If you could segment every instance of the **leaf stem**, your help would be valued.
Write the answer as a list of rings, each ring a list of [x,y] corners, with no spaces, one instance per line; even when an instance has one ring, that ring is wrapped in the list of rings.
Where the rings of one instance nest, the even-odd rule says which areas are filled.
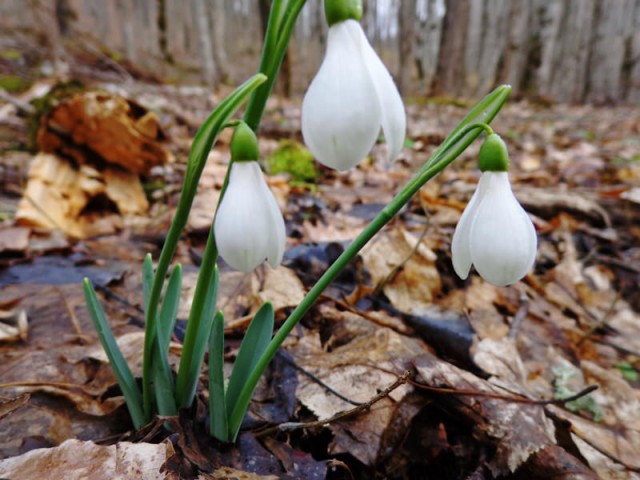
[[[149,295],[145,317],[146,321],[143,360],[143,409],[145,421],[150,421],[152,414],[151,380],[152,374],[152,359],[156,335],[156,321],[161,293],[164,285],[165,277],[176,250],[179,238],[186,224],[197,188],[198,182],[210,151],[222,127],[239,107],[244,98],[267,79],[263,74],[257,74],[246,81],[224,100],[205,121],[194,138],[190,152],[187,169],[182,191],[173,221],[170,227],[158,261]]]
[[[241,406],[247,402],[247,397],[251,397],[260,377],[285,339],[322,293],[369,241],[379,231],[390,221],[421,187],[459,156],[488,126],[483,123],[475,123],[464,127],[451,137],[448,149],[441,150],[429,160],[429,166],[419,171],[382,211],[371,222],[327,270],[307,294],[303,300],[293,311],[282,325],[258,361],[254,370],[247,380],[236,404],[231,413],[229,420],[229,428],[233,433],[239,427],[245,412]]]
[[[278,75],[279,70],[287,50],[290,38],[298,16],[307,0],[290,0],[283,13],[284,0],[274,0],[268,22],[259,70],[267,76],[268,80],[254,92],[249,100],[243,119],[253,131],[257,131],[263,115],[267,100],[270,95]]]

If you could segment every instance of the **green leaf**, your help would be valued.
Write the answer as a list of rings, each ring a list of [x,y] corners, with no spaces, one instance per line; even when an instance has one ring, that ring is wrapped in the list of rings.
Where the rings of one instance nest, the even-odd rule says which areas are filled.
[[[114,337],[107,320],[103,309],[89,280],[86,277],[83,282],[83,289],[88,308],[100,341],[106,353],[115,376],[122,391],[133,422],[136,429],[140,429],[145,423],[145,419],[142,407],[142,398],[136,381]]]
[[[182,268],[179,264],[174,267],[163,301],[157,325],[158,344],[160,354],[165,360],[168,356],[168,352],[171,338],[175,325],[179,307],[182,279]]]
[[[180,408],[186,408],[190,406],[194,398],[204,354],[210,334],[216,305],[219,282],[219,272],[217,266],[213,267],[213,272],[209,275],[201,271],[201,275],[206,277],[199,278],[194,295],[194,299],[187,324],[187,329],[178,374],[176,390],[176,399]],[[195,330],[189,326],[197,326]]]
[[[152,256],[149,252],[145,257],[143,262],[142,277],[143,294],[144,308],[145,313],[147,312],[149,299],[150,299],[152,285],[153,285],[154,276]]]
[[[621,361],[614,366],[621,372],[624,379],[630,382],[638,382],[640,376],[638,372],[629,362],[625,361]]]
[[[214,318],[211,331],[210,342],[208,373],[209,379],[209,402],[210,424],[210,433],[215,437],[222,441],[226,442],[230,441],[229,434],[227,412],[225,402],[224,373],[224,319],[223,314],[220,310]]]
[[[175,401],[174,392],[174,385],[171,371],[167,364],[161,361],[162,357],[157,350],[154,354],[152,369],[152,379],[155,398],[159,414],[163,416],[173,416],[177,415],[178,411]]]
[[[159,301],[164,283],[164,278],[175,253],[180,236],[186,224],[196,191],[198,183],[210,151],[221,130],[235,112],[250,93],[267,80],[266,76],[262,74],[256,74],[237,88],[220,103],[199,129],[192,143],[183,188],[174,219],[171,225],[157,265],[151,290],[149,294],[148,305],[146,312],[146,323],[143,365],[143,402],[145,417],[150,419],[151,413],[151,395],[149,389],[151,378],[152,356],[154,350],[156,335],[156,317]]]
[[[258,361],[267,348],[273,334],[274,324],[274,311],[271,303],[266,302],[258,311],[249,326],[240,347],[232,372],[227,390],[226,397],[227,414],[229,419],[229,425],[232,441],[236,438],[242,420],[249,406],[253,391],[241,398],[240,395],[247,380],[252,372],[256,367]]]
[[[475,123],[490,123],[504,105],[508,98],[511,92],[511,86],[507,85],[501,85],[495,89],[481,100],[463,119],[452,131],[441,145],[435,150],[430,159],[423,167],[423,169],[428,167],[440,160],[442,154],[449,150],[454,149],[458,151],[463,151],[468,146],[483,132],[479,129],[470,132],[461,139],[454,139],[458,133],[468,126]]]
[[[173,375],[168,359],[170,340],[175,324],[179,306],[182,277],[182,265],[177,265],[172,272],[162,305],[157,324],[157,344],[152,363],[152,378],[157,405],[160,414],[166,416],[177,415],[177,410],[175,400],[175,391]]]

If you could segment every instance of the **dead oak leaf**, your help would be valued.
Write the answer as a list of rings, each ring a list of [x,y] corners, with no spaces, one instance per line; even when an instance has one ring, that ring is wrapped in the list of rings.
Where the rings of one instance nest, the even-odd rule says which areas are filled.
[[[345,327],[342,333],[351,340],[327,352],[323,350],[318,335],[308,335],[288,348],[299,366],[313,375],[336,392],[354,402],[365,402],[374,397],[381,389],[391,385],[404,370],[409,361],[424,352],[422,345],[415,339],[402,336],[387,328],[359,329],[360,335],[352,338]],[[398,402],[412,389],[409,385],[403,385],[390,393],[389,397],[378,402],[364,415],[330,425],[335,437],[330,449],[333,454],[348,452],[366,464],[371,465],[376,462],[384,433],[392,418]],[[329,418],[340,412],[351,409],[354,405],[340,398],[301,373],[296,394],[301,403],[322,420]],[[350,314],[349,328],[357,328],[357,323]],[[372,325],[364,319],[360,319],[366,326]]]
[[[82,480],[90,478],[94,480],[129,480],[134,478],[141,480],[156,480],[165,478],[165,475],[160,473],[160,469],[166,458],[167,445],[161,444],[135,443],[123,442],[109,446],[98,445],[92,442],[69,439],[57,447],[32,450],[20,456],[0,460],[0,476],[17,480],[29,480],[43,478],[73,480]]]
[[[553,426],[545,416],[543,408],[536,405],[517,403],[481,395],[447,395],[439,398],[439,402],[446,402],[446,406],[467,418],[475,425],[475,434],[480,440],[487,441],[495,445],[495,455],[487,461],[492,473],[497,476],[512,473],[534,453],[547,446],[555,444]],[[465,370],[461,369],[426,353],[414,362],[419,375],[418,379],[430,386],[484,392],[491,395],[496,394],[505,395],[505,391]]]

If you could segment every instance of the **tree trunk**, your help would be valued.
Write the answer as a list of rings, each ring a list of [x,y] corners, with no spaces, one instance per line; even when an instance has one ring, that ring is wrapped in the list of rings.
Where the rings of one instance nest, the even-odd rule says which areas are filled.
[[[595,17],[594,39],[589,66],[590,75],[587,99],[594,102],[613,102],[621,99],[621,79],[625,54],[626,40],[633,27],[633,0],[599,0]]]
[[[416,54],[415,61],[420,81],[418,87],[420,91],[428,91],[432,85],[436,74],[441,38],[443,19],[437,8],[437,0],[422,0],[422,10],[420,11],[415,53]]]
[[[217,68],[217,77],[218,81],[228,81],[229,77],[228,68],[228,61],[225,37],[226,32],[225,23],[224,8],[225,4],[224,0],[213,0],[213,6],[207,9],[209,26],[211,26],[211,31],[212,47],[214,58],[214,62]]]
[[[463,94],[465,83],[465,69],[464,64],[466,45],[466,37],[460,33],[467,31],[469,20],[469,5],[468,0],[447,0],[446,5],[446,12],[444,17],[439,56],[435,81],[434,91],[439,94],[450,94],[458,96]]]
[[[542,11],[542,24],[547,26],[541,30],[541,34],[544,38],[543,43],[542,60],[538,75],[538,89],[540,93],[551,96],[565,102],[579,102],[584,100],[587,87],[589,61],[591,50],[594,17],[596,4],[595,0],[568,0],[561,2],[554,2]]]
[[[67,19],[63,18],[67,12],[67,8],[64,0],[44,0],[30,7],[34,13],[36,18],[36,25],[39,30],[44,33],[50,57],[53,63],[55,75],[60,78],[66,78],[68,71],[68,66],[66,62],[66,53],[63,42],[62,32],[67,26]]]
[[[403,0],[400,5],[398,18],[399,22],[399,53],[398,86],[400,91],[403,95],[407,95],[411,89],[413,77],[412,73],[413,69],[413,62],[415,46],[415,21],[417,4],[416,0]]]
[[[158,47],[161,53],[163,60],[169,64],[173,64],[174,60],[168,48],[167,33],[167,9],[166,0],[157,0],[157,17],[156,19],[158,31]]]
[[[512,86],[514,92],[521,92],[525,87],[528,65],[535,60],[531,57],[532,31],[532,2],[526,1],[520,2],[511,2],[511,9],[508,22],[510,28],[501,75],[500,76],[503,81]]]
[[[626,101],[636,104],[640,104],[640,0],[635,0],[634,11],[632,16],[633,24],[629,37],[626,42],[625,62],[623,66],[623,79],[626,92]]]
[[[469,0],[470,9],[467,33],[467,45],[465,55],[465,69],[466,73],[465,84],[466,94],[474,97],[479,96],[493,88],[497,79],[499,66],[504,57],[508,32],[507,24],[510,3],[506,0]]]
[[[199,44],[203,69],[203,80],[210,86],[215,86],[218,79],[218,75],[215,63],[209,24],[208,20],[206,0],[193,0],[194,11]]]

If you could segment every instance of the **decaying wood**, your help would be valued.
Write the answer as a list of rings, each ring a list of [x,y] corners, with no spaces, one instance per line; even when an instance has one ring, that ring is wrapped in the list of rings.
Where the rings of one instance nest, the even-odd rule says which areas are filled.
[[[40,153],[33,159],[26,188],[16,214],[16,220],[23,224],[53,229],[59,229],[76,238],[83,238],[91,234],[110,233],[121,226],[120,214],[143,214],[148,209],[148,203],[137,174],[116,167],[108,166],[100,171],[88,165],[74,166],[69,161],[50,154]],[[89,208],[92,204],[96,208]]]
[[[168,160],[168,154],[160,143],[162,136],[155,113],[148,112],[142,107],[120,96],[96,92],[87,92],[72,97],[55,106],[43,120],[38,135],[38,144],[41,151],[71,158],[80,164],[103,162],[113,165],[117,165],[134,172],[143,174],[148,172],[154,166],[162,164]]]

